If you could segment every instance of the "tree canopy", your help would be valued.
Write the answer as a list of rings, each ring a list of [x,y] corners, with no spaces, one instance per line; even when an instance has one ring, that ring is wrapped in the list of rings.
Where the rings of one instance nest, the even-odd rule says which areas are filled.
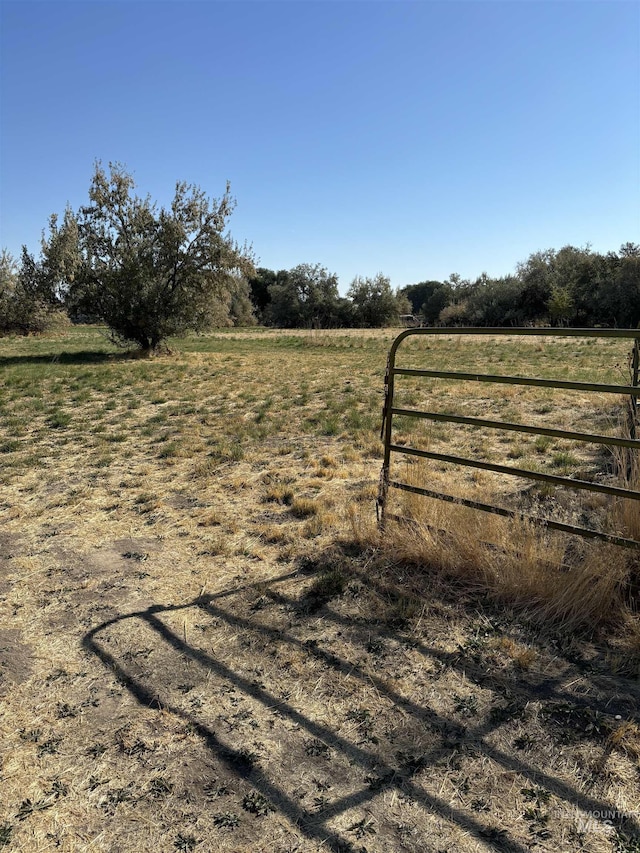
[[[435,325],[514,326],[531,324],[567,326],[606,326],[634,328],[640,326],[640,245],[625,242],[618,252],[596,253],[589,246],[581,248],[568,245],[559,250],[549,249],[533,253],[518,265],[514,274],[494,279],[483,273],[472,282],[454,274],[445,282],[428,281],[404,287],[401,291],[411,300],[416,313],[419,302],[424,299],[420,312],[426,323]]]
[[[287,328],[323,328],[344,325],[345,300],[339,296],[337,277],[320,264],[301,264],[288,271],[280,271],[268,286],[269,302],[265,310],[265,318],[270,324]],[[266,279],[264,270],[262,278]]]
[[[44,332],[50,325],[58,311],[59,304],[56,299],[48,276],[47,261],[44,256],[37,260],[24,249],[19,263],[7,250],[2,250],[0,257],[0,334],[24,334]]]
[[[617,251],[603,254],[572,246],[534,252],[509,275],[493,279],[484,272],[473,281],[453,273],[444,281],[429,279],[392,291],[390,279],[381,273],[371,277],[355,276],[345,297],[339,295],[337,276],[318,263],[302,263],[288,270],[255,269],[251,250],[234,242],[225,229],[235,206],[228,184],[221,199],[211,199],[197,186],[177,182],[172,203],[167,209],[134,194],[134,180],[121,164],[110,164],[108,173],[98,162],[89,190],[89,203],[76,213],[67,207],[61,220],[52,215],[37,258],[24,248],[19,263],[5,250],[0,259],[0,333],[43,331],[59,309],[66,309],[72,320],[107,323],[115,340],[135,343],[149,352],[171,336],[222,325],[261,323],[284,328],[370,327],[396,324],[402,314],[413,314],[429,325],[505,326],[534,325],[640,327],[640,244],[626,242]]]
[[[250,250],[237,245],[224,230],[235,205],[228,187],[220,200],[209,199],[199,187],[178,182],[170,209],[157,207],[148,197],[141,198],[133,194],[134,180],[120,164],[110,164],[109,174],[97,163],[89,192],[89,202],[66,226],[67,234],[75,232],[75,264],[67,257],[67,267],[73,267],[73,275],[67,276],[65,299],[73,315],[106,322],[117,341],[137,343],[143,350],[153,350],[168,337],[191,330],[201,331],[229,316],[233,308],[246,314],[250,310],[246,278],[254,271]]]
[[[390,279],[379,272],[373,279],[357,276],[351,283],[347,296],[352,302],[355,325],[366,327],[381,327],[397,323],[399,315],[403,313],[410,313],[411,304],[406,298],[393,292],[390,283]]]
[[[429,280],[412,285],[408,285],[401,289],[400,293],[410,301],[412,314],[422,315],[426,323],[431,324],[437,323],[441,311],[449,304],[452,292],[451,287],[448,283],[434,280]]]

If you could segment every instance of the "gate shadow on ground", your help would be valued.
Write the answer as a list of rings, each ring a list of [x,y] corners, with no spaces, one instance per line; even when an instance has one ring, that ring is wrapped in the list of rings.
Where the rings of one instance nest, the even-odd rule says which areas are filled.
[[[382,791],[393,790],[465,831],[492,850],[522,853],[532,849],[502,830],[496,832],[469,813],[422,789],[415,776],[448,756],[454,755],[462,740],[507,771],[517,773],[533,785],[541,785],[565,803],[568,810],[606,816],[612,809],[611,804],[579,791],[561,779],[499,749],[486,740],[502,723],[488,720],[463,732],[457,722],[394,691],[385,679],[364,671],[358,664],[280,630],[244,617],[223,606],[224,600],[253,589],[279,603],[295,608],[300,602],[273,589],[282,581],[310,576],[308,571],[291,573],[269,580],[199,597],[183,605],[155,605],[143,610],[119,615],[90,630],[83,638],[83,647],[102,661],[142,706],[167,711],[183,719],[204,742],[213,757],[233,775],[246,780],[267,799],[309,840],[321,842],[337,853],[354,849],[348,840],[328,827],[328,821],[352,808],[365,806]],[[207,673],[216,676],[269,710],[277,709],[279,715],[346,758],[350,764],[376,776],[377,785],[363,784],[359,790],[332,802],[322,814],[306,808],[258,766],[247,760],[246,751],[229,747],[195,714],[159,698],[159,692],[125,664],[126,659],[107,649],[108,637],[100,638],[109,628],[132,621],[140,623],[153,632],[159,643],[202,666]],[[284,700],[209,653],[197,648],[162,621],[162,615],[192,610],[200,611],[239,632],[253,632],[311,655],[332,670],[373,685],[380,694],[433,731],[442,733],[442,744],[423,754],[414,766],[386,761],[375,751],[345,739],[338,731],[305,715],[293,702]],[[507,685],[497,673],[489,674],[463,655],[450,654],[417,642],[415,646],[423,656],[455,669],[500,698],[513,694],[513,684]],[[519,699],[525,703],[542,698],[575,702],[576,696],[567,692],[563,677],[555,677],[531,687],[519,686]],[[321,613],[322,619],[344,627],[354,624],[325,604]],[[628,818],[624,828],[626,834],[640,834],[640,827],[634,818]],[[378,632],[381,637],[390,637],[388,629]],[[377,633],[369,627],[369,635]]]

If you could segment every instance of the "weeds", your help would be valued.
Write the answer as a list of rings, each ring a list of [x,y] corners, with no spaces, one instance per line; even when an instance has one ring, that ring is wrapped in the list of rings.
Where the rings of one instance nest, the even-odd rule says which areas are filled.
[[[316,612],[323,606],[336,596],[342,595],[347,586],[347,577],[341,568],[337,567],[324,570],[308,589],[301,600],[300,607],[303,612],[310,613]]]
[[[12,825],[6,821],[0,824],[0,848],[8,846],[11,840],[13,829]]]
[[[71,422],[71,415],[68,413],[60,410],[52,413],[49,417],[46,422],[50,429],[58,430],[59,429],[65,429]]]
[[[374,507],[381,452],[378,434],[382,375],[391,332],[323,334],[231,330],[178,342],[174,354],[149,361],[119,357],[65,361],[62,349],[97,347],[97,330],[75,327],[58,340],[0,341],[3,352],[44,352],[52,357],[35,366],[14,358],[4,366],[0,422],[3,491],[0,503],[0,596],[6,611],[0,637],[4,696],[0,845],[26,851],[91,844],[115,850],[266,849],[421,849],[428,837],[445,850],[467,849],[470,829],[494,846],[566,845],[573,819],[569,805],[585,799],[635,809],[639,749],[633,690],[640,646],[626,621],[638,592],[630,562],[619,563],[614,549],[574,543],[519,522],[513,524],[458,508],[406,500],[410,523],[377,531]],[[491,388],[455,389],[447,382],[431,381],[428,392],[407,379],[407,405],[545,424],[556,417],[575,430],[602,414],[588,404],[523,390],[500,397]],[[558,474],[553,454],[568,453],[594,480],[618,477],[609,460],[556,441],[471,436],[464,428],[420,425],[416,438],[443,452],[470,453]],[[494,498],[566,519],[602,520],[609,504],[570,501],[561,489],[530,489],[514,478],[507,489],[488,471],[465,476],[459,494],[473,499]],[[446,340],[416,350],[411,366],[420,368],[426,354],[482,373],[487,351]],[[457,486],[450,466],[406,466],[417,484],[426,472],[434,488]],[[525,352],[537,374],[548,375],[567,352],[529,349]],[[635,824],[621,824],[607,841],[629,851]],[[516,346],[506,342],[501,369],[517,371]],[[595,382],[605,349],[590,349]],[[71,416],[65,427],[48,423],[55,412]],[[603,653],[595,626],[610,632]],[[570,631],[592,631],[593,647]],[[407,421],[403,441],[415,439]]]
[[[245,810],[257,816],[265,816],[271,811],[275,811],[274,807],[271,804],[262,794],[256,791],[253,791],[243,797],[242,806]]]
[[[150,781],[149,792],[150,796],[154,799],[161,799],[168,796],[173,793],[174,787],[173,783],[164,777],[156,777]]]
[[[215,814],[213,818],[213,822],[215,827],[231,830],[233,830],[240,825],[240,818],[235,812],[224,812]]]
[[[180,853],[190,853],[199,843],[195,836],[179,833],[174,842],[174,846],[176,850],[180,851]]]
[[[316,738],[309,740],[305,743],[305,753],[309,756],[320,757],[326,760],[329,758],[330,750],[327,744]]]
[[[23,821],[35,813],[53,807],[53,800],[47,799],[42,799],[34,801],[27,799],[23,800],[15,816],[18,820]]]

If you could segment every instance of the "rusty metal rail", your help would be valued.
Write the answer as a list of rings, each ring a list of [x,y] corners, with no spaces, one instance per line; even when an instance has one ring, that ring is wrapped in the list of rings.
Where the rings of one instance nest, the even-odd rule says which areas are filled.
[[[391,454],[430,459],[545,483],[575,490],[588,491],[640,502],[640,491],[477,460],[398,444],[393,442],[393,420],[395,416],[461,424],[473,427],[547,436],[606,446],[627,448],[634,456],[636,465],[640,470],[640,441],[636,437],[638,409],[640,361],[640,330],[611,329],[491,328],[422,328],[405,330],[397,336],[390,349],[385,380],[385,397],[381,433],[384,444],[384,456],[377,504],[378,518],[382,527],[387,519],[401,520],[400,516],[388,514],[387,503],[390,488],[408,492],[511,518],[522,518],[550,529],[601,540],[630,548],[640,548],[640,541],[600,530],[577,526],[455,496],[403,482],[391,476]],[[630,363],[631,385],[621,385],[578,382],[519,376],[509,376],[429,369],[419,369],[396,366],[396,356],[401,343],[410,336],[525,336],[629,339],[633,341]],[[460,415],[411,409],[394,406],[395,376],[493,383],[622,395],[629,396],[631,414],[628,436],[611,436],[499,421]]]

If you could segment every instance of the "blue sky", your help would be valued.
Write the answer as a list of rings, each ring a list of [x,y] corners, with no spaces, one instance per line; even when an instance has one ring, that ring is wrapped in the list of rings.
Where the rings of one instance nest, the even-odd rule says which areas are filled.
[[[343,293],[355,275],[387,274],[395,287],[456,272],[466,277],[507,274],[536,250],[589,243],[598,251],[617,250],[623,241],[640,241],[640,3],[593,0],[434,2],[299,1],[219,2],[38,2],[1,0],[1,56],[0,244],[17,255],[23,242],[34,251],[50,214],[85,203],[95,160],[120,161],[135,175],[138,192],[168,204],[177,179],[195,183],[217,198],[229,180],[238,204],[229,226],[235,239],[251,243],[260,265],[279,270],[304,262],[322,264],[338,275]]]

